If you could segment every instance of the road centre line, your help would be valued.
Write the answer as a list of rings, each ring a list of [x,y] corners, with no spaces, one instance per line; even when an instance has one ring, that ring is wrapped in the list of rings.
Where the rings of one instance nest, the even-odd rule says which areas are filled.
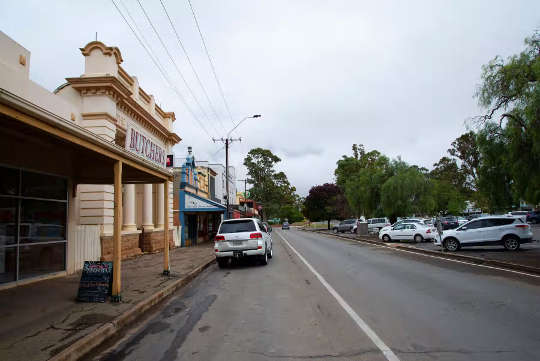
[[[358,326],[371,340],[380,350],[388,361],[400,361],[398,357],[393,352],[372,329],[352,308],[339,294],[313,267],[280,233],[277,233],[279,236],[307,267],[319,280],[328,291],[337,301]]]

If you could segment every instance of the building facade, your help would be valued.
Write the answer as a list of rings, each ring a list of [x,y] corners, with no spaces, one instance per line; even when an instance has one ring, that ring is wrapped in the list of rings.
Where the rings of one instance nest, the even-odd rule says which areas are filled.
[[[221,164],[207,164],[216,174],[215,183],[216,181],[216,189],[215,194],[216,200],[222,204],[226,204],[226,196],[227,192],[226,185],[226,177],[225,166]],[[236,183],[236,174],[234,166],[229,166],[229,177],[228,181],[229,185],[229,195],[230,205],[236,204],[236,196],[237,190]]]
[[[83,75],[67,78],[67,82],[51,93],[29,79],[30,52],[0,31],[0,283],[9,286],[77,271],[86,260],[113,260],[119,271],[121,260],[146,251],[169,250],[165,245],[172,243],[172,172],[165,168],[166,155],[180,139],[173,131],[174,113],[164,111],[155,103],[155,99],[140,87],[136,77],[130,75],[120,66],[123,60],[119,49],[94,40],[80,49],[85,62]],[[120,275],[114,274],[113,295],[120,293]]]
[[[181,167],[174,168],[174,197],[178,199],[173,202],[178,205],[178,210],[175,214],[178,218],[178,224],[181,229],[181,246],[188,246],[195,245],[207,241],[212,240],[216,233],[226,208],[225,206],[218,202],[213,201],[209,196],[215,193],[211,180],[217,175],[211,168],[203,166],[204,162],[197,163],[190,147],[189,147],[187,156]]]

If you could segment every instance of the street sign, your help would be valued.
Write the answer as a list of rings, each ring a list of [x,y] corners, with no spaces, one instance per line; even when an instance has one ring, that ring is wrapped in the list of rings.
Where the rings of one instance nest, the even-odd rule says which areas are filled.
[[[107,302],[107,297],[111,294],[112,286],[112,281],[113,263],[111,262],[95,261],[85,261],[80,281],[77,298],[77,301],[84,302]]]

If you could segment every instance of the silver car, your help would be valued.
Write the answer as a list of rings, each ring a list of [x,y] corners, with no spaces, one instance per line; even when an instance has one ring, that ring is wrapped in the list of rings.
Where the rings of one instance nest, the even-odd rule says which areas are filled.
[[[225,220],[221,222],[218,232],[215,237],[215,244],[214,249],[217,262],[220,268],[226,267],[231,259],[237,259],[247,257],[251,257],[259,259],[260,263],[265,266],[268,262],[268,259],[273,257],[272,239],[267,229],[260,220],[253,218],[242,218],[236,219]]]

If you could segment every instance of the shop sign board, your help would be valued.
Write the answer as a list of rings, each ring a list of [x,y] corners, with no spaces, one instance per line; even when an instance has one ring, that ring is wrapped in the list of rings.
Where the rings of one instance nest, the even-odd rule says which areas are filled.
[[[95,261],[85,261],[78,289],[77,301],[82,302],[106,302],[108,297],[111,293],[112,288],[113,270],[113,262]]]
[[[217,206],[212,204],[213,203],[206,202],[202,200],[192,196],[187,193],[185,195],[185,209],[191,209],[210,208],[214,208],[221,211],[222,209]]]
[[[127,122],[126,139],[125,146],[127,151],[134,153],[159,166],[165,168],[166,166],[167,157],[164,146],[162,142],[157,141],[146,132],[131,122]]]

